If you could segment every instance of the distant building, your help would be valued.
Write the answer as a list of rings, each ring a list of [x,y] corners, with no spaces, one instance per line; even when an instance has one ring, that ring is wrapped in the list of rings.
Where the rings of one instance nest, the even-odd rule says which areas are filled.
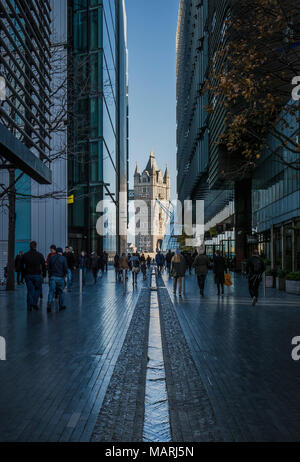
[[[137,212],[136,217],[136,227],[142,231],[136,235],[136,247],[138,251],[142,251],[148,253],[154,253],[157,249],[161,249],[166,229],[167,219],[164,211],[156,200],[168,203],[170,199],[170,178],[167,166],[164,174],[158,169],[154,153],[151,152],[149,160],[144,171],[140,173],[137,165],[134,177],[134,197]],[[137,201],[144,201],[147,205],[147,216],[139,212],[139,205]]]

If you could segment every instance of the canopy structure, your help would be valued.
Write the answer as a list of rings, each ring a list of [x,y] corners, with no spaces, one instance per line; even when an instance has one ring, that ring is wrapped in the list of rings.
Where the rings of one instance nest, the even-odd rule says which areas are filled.
[[[15,168],[19,169],[25,173],[40,184],[51,184],[52,180],[52,174],[50,169],[37,157],[21,142],[4,126],[0,123],[0,156],[4,157],[8,161],[12,163]]]

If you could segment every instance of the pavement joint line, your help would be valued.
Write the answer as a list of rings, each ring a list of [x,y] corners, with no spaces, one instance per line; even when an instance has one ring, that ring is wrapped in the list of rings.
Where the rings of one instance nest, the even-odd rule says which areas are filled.
[[[168,395],[166,387],[166,382],[164,358],[163,353],[161,333],[159,308],[157,287],[152,285],[155,281],[155,273],[152,272],[151,277],[150,317],[148,341],[147,365],[145,389],[145,410],[144,415],[143,442],[171,442],[170,418],[169,411]],[[157,421],[157,414],[159,413],[160,424]],[[156,368],[158,377],[153,373]],[[155,344],[155,354],[152,353]],[[159,396],[160,401],[157,401]]]

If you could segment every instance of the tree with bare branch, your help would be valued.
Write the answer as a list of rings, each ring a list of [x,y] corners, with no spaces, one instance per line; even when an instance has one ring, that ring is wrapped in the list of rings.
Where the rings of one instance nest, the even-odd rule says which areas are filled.
[[[300,0],[240,0],[231,2],[231,6],[223,27],[223,37],[211,63],[209,75],[204,91],[210,91],[212,103],[206,108],[209,113],[213,113],[221,107],[225,115],[224,126],[217,141],[221,154],[221,173],[224,178],[239,179],[249,176],[264,152],[269,152],[280,162],[291,169],[300,170],[299,115],[299,101],[292,98],[293,79],[300,74]],[[287,157],[286,152],[292,154]]]

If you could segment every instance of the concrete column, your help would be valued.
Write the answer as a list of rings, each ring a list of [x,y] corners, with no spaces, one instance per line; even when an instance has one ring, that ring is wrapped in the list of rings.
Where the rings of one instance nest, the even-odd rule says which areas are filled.
[[[236,267],[239,272],[242,268],[242,261],[248,257],[247,252],[247,234],[251,235],[252,231],[252,179],[246,179],[235,183],[235,234],[236,256]]]

